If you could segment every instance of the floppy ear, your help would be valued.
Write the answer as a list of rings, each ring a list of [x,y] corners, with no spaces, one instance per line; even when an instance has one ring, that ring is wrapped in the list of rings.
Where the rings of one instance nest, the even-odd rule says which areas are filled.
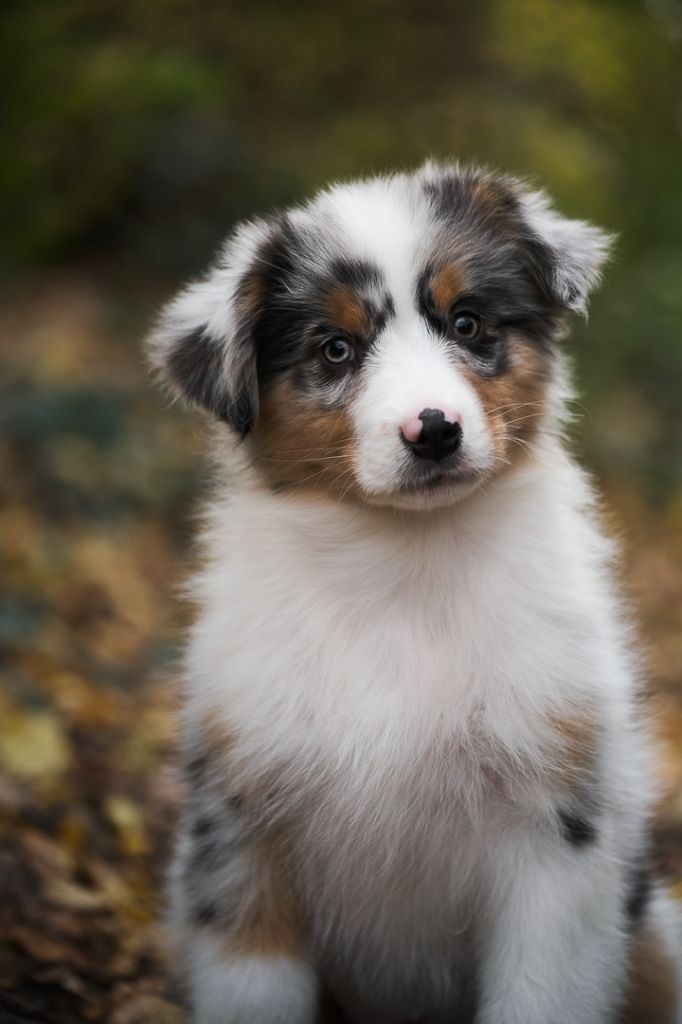
[[[270,226],[263,220],[242,225],[228,241],[215,265],[205,278],[190,285],[165,307],[147,342],[150,361],[161,380],[177,395],[193,406],[206,410],[227,423],[243,438],[253,426],[258,410],[257,354],[251,329],[258,295],[257,279],[260,253],[270,237]]]
[[[614,237],[583,221],[568,219],[555,212],[545,192],[532,190],[523,180],[472,167],[468,168],[457,165],[441,165],[429,159],[418,172],[426,189],[446,211],[466,207],[468,198],[482,206],[486,220],[502,226],[505,236],[513,235],[520,243],[520,252],[529,273],[549,303],[560,310],[586,313],[588,293],[600,281],[601,269],[614,241]]]
[[[563,309],[586,314],[588,294],[601,278],[601,268],[608,256],[615,238],[586,222],[564,218],[553,209],[547,196],[541,191],[522,190],[517,196],[523,225],[522,244],[527,258],[529,271],[548,298]]]

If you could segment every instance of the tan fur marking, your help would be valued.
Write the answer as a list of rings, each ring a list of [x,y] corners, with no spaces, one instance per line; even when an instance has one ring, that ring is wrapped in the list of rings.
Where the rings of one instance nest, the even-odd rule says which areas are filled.
[[[202,741],[206,751],[212,756],[221,759],[228,756],[234,744],[234,740],[232,735],[227,728],[214,718],[210,717],[203,718],[201,731]]]
[[[487,178],[480,178],[474,182],[471,191],[472,199],[489,224],[494,224],[498,229],[508,233],[514,231],[518,224],[517,205],[513,191],[505,183]]]
[[[676,965],[659,938],[648,928],[635,938],[632,952],[630,984],[625,1006],[619,1019],[622,1024],[675,1024],[678,998]]]
[[[448,263],[436,272],[431,282],[430,289],[432,299],[437,311],[444,316],[459,296],[464,290],[464,283],[462,274],[459,268],[453,263]]]
[[[266,297],[266,279],[262,269],[258,267],[250,270],[243,278],[238,290],[238,302],[245,312],[254,316],[261,309]]]
[[[243,764],[239,762],[234,752],[235,740],[228,728],[222,723],[208,716],[203,721],[200,736],[203,751],[212,761],[219,765],[221,770],[229,780],[231,793],[242,801],[244,805],[252,811],[256,811],[266,803],[269,796],[269,789],[263,780],[255,784]]]
[[[471,194],[474,200],[484,205],[498,205],[501,197],[501,190],[499,185],[488,178],[481,177],[475,180],[471,189]]]
[[[353,497],[356,489],[352,458],[354,443],[352,426],[346,410],[322,410],[314,408],[298,395],[287,380],[283,379],[274,383],[263,396],[260,417],[251,441],[259,465],[271,486],[279,490],[302,490],[337,500],[342,495]]]
[[[549,377],[547,361],[549,357],[533,344],[518,336],[510,340],[510,365],[507,371],[496,377],[485,378],[473,370],[462,370],[476,391],[486,414],[499,468],[517,463],[532,450],[532,438],[539,427],[546,409],[546,390]]]
[[[595,747],[597,727],[594,718],[586,716],[574,717],[554,718],[552,724],[560,739],[562,748],[565,752],[567,758],[578,768],[585,763],[585,755],[593,752]]]
[[[304,922],[298,908],[291,879],[289,846],[281,829],[270,826],[256,829],[248,854],[253,873],[253,884],[245,887],[235,923],[229,930],[221,929],[223,945],[231,956],[268,955],[273,954],[298,955],[303,952],[305,931]],[[203,722],[201,737],[203,750],[211,760],[220,764],[226,778],[242,799],[247,814],[258,820],[261,810],[268,800],[268,786],[264,781],[253,783],[234,758],[234,740],[228,728],[208,716]]]
[[[305,925],[294,895],[292,882],[286,866],[288,859],[283,843],[271,839],[261,841],[253,855],[258,867],[257,891],[234,931],[227,940],[230,952],[239,956],[268,955],[284,954],[293,956],[302,955],[305,947]]]
[[[556,776],[564,789],[572,790],[583,783],[587,774],[593,769],[597,753],[598,729],[596,718],[587,713],[585,715],[570,717],[555,717],[551,719],[551,729],[556,740],[552,754]]]
[[[326,298],[326,306],[329,319],[332,324],[341,328],[350,334],[358,336],[363,334],[368,328],[368,319],[366,311],[360,298],[349,288],[342,285],[334,285],[330,289]]]

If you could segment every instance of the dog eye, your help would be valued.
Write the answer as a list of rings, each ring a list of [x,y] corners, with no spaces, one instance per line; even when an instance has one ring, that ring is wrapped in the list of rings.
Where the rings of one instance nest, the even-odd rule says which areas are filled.
[[[322,347],[322,353],[325,359],[330,363],[336,365],[348,362],[353,359],[355,354],[352,345],[342,338],[334,338],[324,343]]]
[[[453,323],[454,330],[456,335],[463,340],[470,341],[476,338],[479,334],[481,325],[479,319],[475,314],[465,311],[456,313]]]

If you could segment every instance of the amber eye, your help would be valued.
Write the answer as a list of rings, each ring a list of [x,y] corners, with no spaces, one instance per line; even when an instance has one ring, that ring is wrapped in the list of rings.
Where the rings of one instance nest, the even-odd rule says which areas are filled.
[[[348,362],[354,358],[354,350],[351,344],[342,338],[334,338],[324,343],[322,347],[322,353],[327,362],[336,365]]]
[[[462,311],[457,313],[454,318],[453,325],[456,336],[464,340],[470,341],[476,338],[479,334],[481,325],[478,317],[474,314],[466,311]]]

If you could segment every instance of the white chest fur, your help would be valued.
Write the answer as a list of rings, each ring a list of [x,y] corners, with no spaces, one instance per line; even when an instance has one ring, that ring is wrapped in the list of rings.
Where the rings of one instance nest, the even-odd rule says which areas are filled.
[[[426,515],[328,507],[255,493],[215,507],[209,543],[210,563],[196,585],[202,609],[189,649],[190,715],[223,712],[244,743],[254,743],[254,754],[275,758],[279,748],[319,746],[340,759],[364,744],[419,750],[444,734],[467,736],[474,719],[482,732],[516,748],[537,714],[560,711],[598,691],[630,689],[613,648],[619,646],[603,572],[606,546],[584,508],[589,497],[582,474],[556,450],[551,466],[531,464],[457,507]]]
[[[234,757],[254,779],[275,780],[272,811],[297,820],[296,846],[303,896],[309,893],[321,948],[329,947],[338,970],[340,951],[356,949],[357,940],[399,963],[404,975],[439,964],[438,945],[452,952],[454,933],[470,942],[469,924],[481,866],[512,803],[523,821],[525,793],[528,816],[540,813],[553,794],[542,791],[541,766],[549,722],[577,714],[596,701],[606,722],[628,706],[632,680],[604,577],[605,546],[586,511],[589,495],[582,475],[557,449],[458,506],[430,516],[330,508],[257,493],[214,507],[209,543],[210,563],[197,584],[202,610],[189,645],[187,725],[218,718],[232,737]],[[419,946],[420,921],[429,947]],[[397,993],[394,971],[385,983]]]

